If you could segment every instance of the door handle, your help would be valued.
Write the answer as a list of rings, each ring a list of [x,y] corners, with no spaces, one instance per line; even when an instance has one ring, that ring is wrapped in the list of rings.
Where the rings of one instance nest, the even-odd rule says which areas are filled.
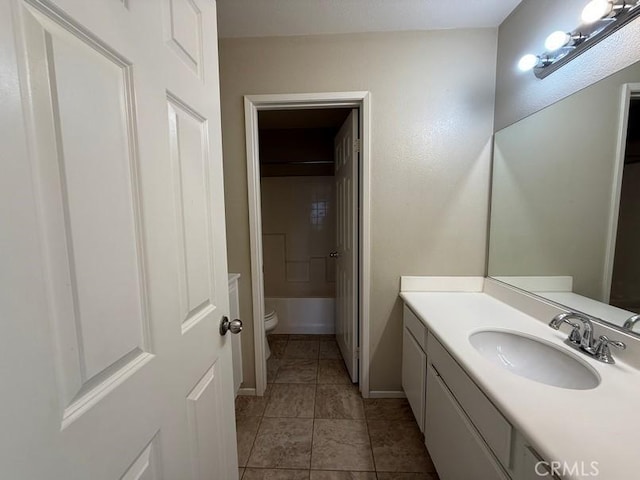
[[[221,336],[225,336],[228,330],[232,332],[230,333],[237,334],[242,331],[243,325],[241,320],[237,319],[230,321],[228,317],[224,316],[220,325],[219,331]]]
[[[340,257],[340,254],[336,251],[329,253],[329,257],[333,258],[337,258]]]

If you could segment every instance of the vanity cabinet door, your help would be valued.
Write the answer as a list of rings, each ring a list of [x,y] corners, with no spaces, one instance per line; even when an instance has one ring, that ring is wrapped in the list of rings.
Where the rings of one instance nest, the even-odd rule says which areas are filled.
[[[424,432],[425,393],[426,389],[426,371],[427,357],[407,327],[405,326],[403,330],[402,385],[421,432]]]
[[[436,467],[440,478],[444,480],[477,479],[488,480],[505,480],[509,479],[488,449],[479,434],[473,426],[432,365],[428,365],[427,380],[429,386],[426,397],[425,442]]]

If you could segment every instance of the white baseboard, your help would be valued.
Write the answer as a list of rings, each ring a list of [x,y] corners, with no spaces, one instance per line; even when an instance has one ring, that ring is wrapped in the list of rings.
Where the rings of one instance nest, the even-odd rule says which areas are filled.
[[[240,388],[238,391],[237,395],[242,396],[256,396],[256,388]]]
[[[369,391],[369,398],[375,399],[394,398],[406,398],[406,395],[404,391]]]

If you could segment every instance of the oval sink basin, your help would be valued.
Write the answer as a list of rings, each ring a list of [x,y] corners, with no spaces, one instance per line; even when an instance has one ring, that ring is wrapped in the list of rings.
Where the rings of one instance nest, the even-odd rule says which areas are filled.
[[[545,342],[511,332],[487,330],[471,334],[469,338],[471,344],[480,354],[493,363],[515,374],[537,382],[562,388],[583,390],[595,388],[600,382],[598,374],[590,367],[586,365],[573,356]]]

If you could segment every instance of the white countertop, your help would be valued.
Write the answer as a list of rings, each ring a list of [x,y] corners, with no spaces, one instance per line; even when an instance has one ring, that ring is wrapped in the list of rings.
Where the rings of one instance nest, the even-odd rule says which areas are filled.
[[[405,292],[400,296],[465,370],[516,429],[523,435],[546,461],[584,462],[587,475],[592,461],[597,461],[601,480],[628,480],[640,477],[640,372],[618,359],[615,365],[604,364],[574,351],[563,343],[569,333],[565,331],[556,331],[532,317],[482,292]],[[577,356],[596,370],[601,378],[600,384],[593,390],[571,390],[546,385],[518,376],[492,364],[478,353],[468,340],[470,333],[485,329],[503,329],[531,335],[544,339]],[[565,479],[594,478],[578,473]]]

